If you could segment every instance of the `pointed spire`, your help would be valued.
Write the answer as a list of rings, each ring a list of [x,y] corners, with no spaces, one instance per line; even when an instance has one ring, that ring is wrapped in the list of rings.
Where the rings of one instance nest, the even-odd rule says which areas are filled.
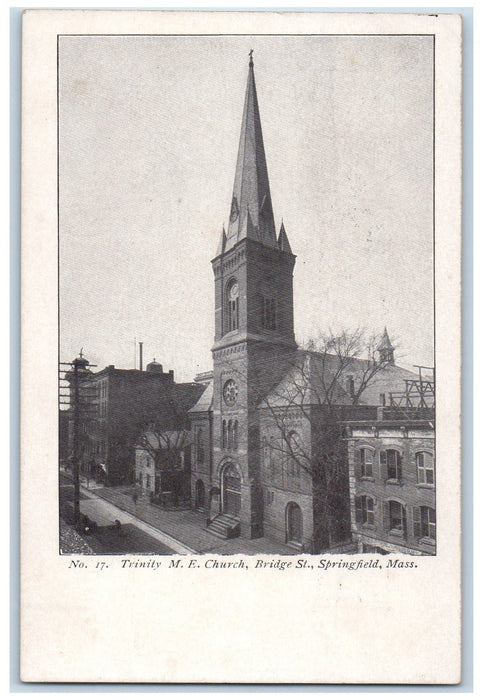
[[[394,348],[390,340],[386,327],[384,327],[384,331],[379,344],[377,348],[379,355],[379,360],[382,364],[386,363],[390,365],[395,365],[394,354]]]
[[[234,185],[225,251],[231,248],[242,238],[252,238],[272,248],[277,248],[277,242],[261,125],[254,73],[252,51],[250,51],[249,68]]]
[[[282,219],[278,240],[278,247],[280,251],[286,252],[292,254],[291,248]]]
[[[221,254],[225,251],[227,238],[224,225],[223,224],[222,234],[221,234],[217,250],[216,255],[217,256]]]
[[[381,339],[377,349],[380,350],[394,350],[394,348],[391,343],[387,330],[387,328],[385,325],[384,330]]]

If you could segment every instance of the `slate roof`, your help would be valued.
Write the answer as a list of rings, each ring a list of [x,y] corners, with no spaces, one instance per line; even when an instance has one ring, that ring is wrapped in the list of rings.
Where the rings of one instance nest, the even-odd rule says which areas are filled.
[[[340,359],[334,354],[297,350],[293,365],[289,368],[284,377],[267,395],[259,404],[260,408],[269,406],[273,407],[292,406],[302,403],[306,405],[321,405],[327,402],[325,398],[330,393],[332,405],[349,406],[353,404],[347,382],[352,376],[356,389],[360,383],[363,373],[367,368],[367,360],[354,359],[340,372]],[[403,391],[405,387],[405,379],[418,379],[417,374],[395,365],[387,365],[378,372],[360,398],[359,405],[380,406],[380,395]]]
[[[193,405],[189,412],[191,413],[200,412],[205,412],[211,410],[212,406],[213,394],[213,380],[207,385],[201,385],[204,390],[202,394],[198,400],[195,405]]]

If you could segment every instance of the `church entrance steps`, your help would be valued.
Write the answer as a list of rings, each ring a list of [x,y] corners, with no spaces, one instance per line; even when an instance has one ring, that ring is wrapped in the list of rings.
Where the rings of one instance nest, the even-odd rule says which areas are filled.
[[[240,524],[238,519],[228,514],[223,514],[214,518],[206,528],[207,531],[214,535],[223,539],[231,539],[240,536]]]

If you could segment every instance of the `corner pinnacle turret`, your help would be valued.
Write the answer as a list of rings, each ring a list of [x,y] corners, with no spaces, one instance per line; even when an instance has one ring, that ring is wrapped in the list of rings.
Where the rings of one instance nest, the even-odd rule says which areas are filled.
[[[227,251],[246,237],[273,248],[278,248],[269,184],[254,73],[252,51],[250,51],[250,56],[248,76],[235,177],[225,248]]]

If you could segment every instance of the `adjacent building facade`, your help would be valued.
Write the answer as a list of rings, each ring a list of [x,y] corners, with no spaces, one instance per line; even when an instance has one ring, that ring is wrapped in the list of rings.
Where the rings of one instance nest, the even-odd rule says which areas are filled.
[[[111,485],[133,483],[135,473],[135,445],[141,433],[151,425],[162,426],[162,430],[175,429],[181,422],[185,428],[187,412],[204,389],[197,383],[175,384],[173,370],[164,373],[162,365],[153,360],[144,370],[119,369],[111,365],[98,372],[83,371],[79,381],[79,461],[82,473]],[[74,417],[72,407],[70,412],[70,455],[72,453]]]

